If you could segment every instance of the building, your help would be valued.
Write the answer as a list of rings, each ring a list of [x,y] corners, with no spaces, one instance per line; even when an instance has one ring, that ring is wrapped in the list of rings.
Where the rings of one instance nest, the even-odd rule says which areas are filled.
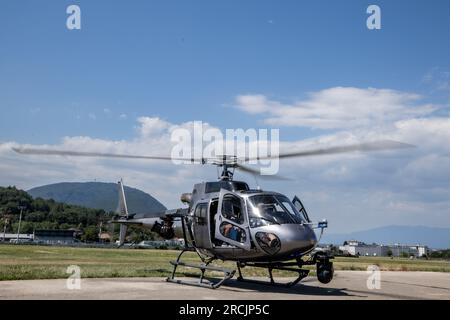
[[[339,250],[343,252],[343,254],[353,256],[387,256],[389,250],[387,246],[380,245],[374,244],[369,245],[359,241],[352,240],[350,241],[346,241],[343,245],[339,247]]]
[[[427,256],[428,254],[428,248],[427,246],[419,245],[405,245],[397,244],[389,246],[393,256],[409,256],[420,257]]]
[[[37,242],[48,244],[71,244],[75,242],[75,230],[36,230],[34,236],[34,240]]]
[[[402,245],[398,244],[392,245],[366,244],[362,242],[355,240],[351,240],[349,241],[345,241],[343,245],[338,248],[344,255],[357,256],[389,256],[400,257],[404,256],[411,257],[409,256],[419,257],[428,256],[428,247],[421,245]]]
[[[18,237],[18,234],[16,233],[0,233],[0,241],[7,242],[16,242]],[[34,235],[32,234],[19,234],[19,242],[24,242],[33,241],[34,237]]]
[[[99,233],[99,241],[103,243],[107,242],[111,242],[111,236],[110,234],[106,232],[101,232],[103,233]]]
[[[137,245],[138,248],[163,248],[161,247],[168,248],[178,248],[183,247],[185,243],[184,239],[174,238],[175,239],[165,240],[144,241],[143,241],[138,244]]]

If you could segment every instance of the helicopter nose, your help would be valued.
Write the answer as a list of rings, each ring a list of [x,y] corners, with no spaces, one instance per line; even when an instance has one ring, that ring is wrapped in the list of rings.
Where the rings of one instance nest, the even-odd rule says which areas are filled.
[[[317,237],[313,229],[308,225],[302,225],[299,232],[300,236],[300,242],[306,246],[306,245],[313,246],[317,243]]]
[[[260,227],[255,230],[255,239],[257,240],[258,233],[260,237],[265,234],[266,236],[270,234],[276,235],[278,237],[281,244],[281,250],[278,251],[278,254],[283,255],[288,255],[294,253],[299,253],[305,252],[309,250],[315,246],[317,242],[317,238],[315,233],[310,225],[292,224],[285,224],[281,225],[275,225]]]
[[[297,250],[306,251],[314,247],[317,242],[317,238],[315,233],[313,229],[308,225],[292,225],[290,227],[289,238],[287,242],[285,247],[286,251]]]

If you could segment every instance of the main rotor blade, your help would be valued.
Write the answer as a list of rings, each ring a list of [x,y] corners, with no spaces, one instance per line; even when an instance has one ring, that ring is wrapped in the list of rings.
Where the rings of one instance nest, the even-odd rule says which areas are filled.
[[[84,152],[61,150],[47,149],[27,148],[23,147],[17,148],[11,148],[16,152],[21,154],[36,155],[49,155],[66,156],[89,157],[119,158],[126,159],[135,159],[158,160],[164,160],[187,161],[194,162],[205,163],[206,159],[198,159],[190,158],[192,159],[182,158],[175,158],[164,156],[150,156],[138,155],[116,154],[108,153],[88,152]]]
[[[370,142],[343,146],[330,147],[326,148],[314,149],[307,151],[302,151],[282,153],[278,155],[274,155],[252,158],[246,158],[242,161],[247,162],[254,160],[269,159],[274,159],[278,158],[281,159],[286,158],[303,157],[321,155],[325,155],[345,153],[356,152],[354,151],[368,152],[401,149],[414,148],[415,146],[410,144],[389,140],[383,140],[381,141]]]
[[[271,180],[291,180],[291,179],[278,175],[263,175],[260,171],[259,169],[255,169],[241,164],[236,163],[235,168],[241,171],[249,173],[253,175],[257,175],[262,178],[264,179]]]
[[[340,146],[302,151],[295,152],[281,153],[278,155],[273,155],[253,158],[235,159],[239,162],[248,162],[253,160],[270,159],[278,159],[298,157],[345,153],[359,151],[366,152],[387,150],[411,148],[416,147],[409,144],[388,140],[385,140],[344,146]],[[119,158],[126,159],[164,160],[187,161],[193,163],[198,163],[205,164],[209,163],[214,164],[218,159],[200,158],[202,159],[190,158],[176,158],[165,156],[151,156],[139,155],[117,154],[110,153],[86,152],[38,148],[14,147],[12,149],[16,152],[21,154],[36,155],[46,155],[88,157]],[[250,170],[257,172],[259,171],[246,167],[246,169],[240,169],[243,171],[251,172]]]

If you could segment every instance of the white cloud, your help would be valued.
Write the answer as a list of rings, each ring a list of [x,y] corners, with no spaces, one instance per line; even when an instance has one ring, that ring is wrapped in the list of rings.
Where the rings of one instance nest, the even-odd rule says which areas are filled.
[[[97,116],[96,118],[96,114],[93,113],[89,113],[88,115],[89,119],[94,120],[96,120]]]
[[[150,137],[154,135],[158,135],[167,130],[171,125],[170,123],[160,119],[161,118],[149,117],[141,117],[137,119],[139,124],[138,129],[141,137]]]
[[[419,118],[399,121],[395,123],[395,137],[400,140],[413,142],[415,144],[420,148],[429,152],[436,152],[439,154],[448,154],[450,151],[450,118],[438,117],[431,118]]]
[[[436,91],[449,92],[450,90],[450,72],[439,67],[434,67],[429,70],[424,76],[422,80],[422,82],[428,86],[433,90],[431,91]]]
[[[247,95],[237,97],[237,107],[245,112],[264,115],[265,123],[282,126],[334,129],[334,133],[318,136],[300,141],[284,142],[280,146],[286,151],[312,149],[322,146],[342,145],[365,141],[389,139],[414,144],[416,149],[368,154],[359,153],[284,160],[280,166],[282,175],[296,178],[294,183],[273,184],[288,194],[298,193],[304,197],[312,215],[329,218],[331,226],[340,230],[355,230],[392,224],[413,225],[450,226],[450,137],[450,118],[431,115],[439,107],[426,103],[422,103],[419,95],[391,90],[346,88],[337,87],[310,94],[307,99],[289,104],[271,100],[262,95]]]
[[[287,104],[269,99],[263,95],[241,95],[236,98],[237,108],[251,114],[263,114],[265,118],[265,123],[276,126],[289,126],[325,129],[340,129],[361,128],[377,126],[403,119],[407,119],[430,114],[437,108],[430,104],[419,104],[421,97],[415,94],[386,89],[378,89],[372,88],[364,89],[349,87],[335,87],[308,94],[307,99]]]
[[[0,144],[0,185],[16,185],[20,188],[27,189],[41,185],[64,181],[105,181],[114,182],[123,177],[126,184],[139,188],[153,195],[169,207],[180,207],[179,197],[182,192],[191,192],[193,184],[203,180],[216,180],[216,169],[209,167],[203,167],[198,165],[176,166],[170,162],[160,161],[133,160],[102,158],[24,155],[17,154],[11,149],[20,145],[13,142]],[[156,117],[142,117],[137,120],[136,136],[128,140],[116,140],[100,139],[87,136],[79,136],[63,137],[60,143],[53,145],[21,145],[25,147],[43,147],[51,149],[78,151],[142,155],[157,155],[166,156],[170,155],[173,144],[170,140],[172,131],[181,128],[186,129],[192,133],[200,128],[194,126],[194,122],[188,122],[177,124],[168,122]],[[203,130],[212,129],[217,129],[207,123],[203,123]]]
[[[237,105],[238,103],[238,108],[246,112],[251,114],[268,113],[274,109],[281,108],[282,106],[280,103],[268,100],[265,95],[241,95],[236,98]]]
[[[194,183],[207,179],[216,179],[215,170],[207,169],[197,165],[177,166],[170,162],[160,161],[104,159],[100,158],[80,157],[23,155],[16,154],[11,148],[20,146],[14,142],[0,144],[0,185],[15,185],[20,188],[27,189],[41,185],[64,181],[105,181],[114,182],[122,177],[128,185],[139,188],[151,194],[169,207],[180,207],[179,195],[184,192],[190,192]],[[113,140],[99,139],[87,136],[81,136],[63,137],[60,143],[55,145],[19,145],[25,147],[43,147],[51,149],[122,154],[170,156],[173,144],[170,140],[171,132],[178,128],[184,128],[192,131],[194,127],[192,122],[173,124],[155,117],[140,117],[138,121],[136,138],[128,140]],[[204,124],[204,128],[212,128],[208,124]]]

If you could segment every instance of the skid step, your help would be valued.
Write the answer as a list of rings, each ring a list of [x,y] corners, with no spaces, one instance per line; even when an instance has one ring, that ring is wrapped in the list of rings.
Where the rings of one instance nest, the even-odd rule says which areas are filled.
[[[177,261],[170,261],[170,263],[174,266],[180,266],[185,267],[194,268],[202,270],[216,271],[226,273],[224,274],[229,274],[234,273],[235,270],[232,270],[215,266],[209,266],[205,264],[196,264],[186,263],[181,261],[175,262]]]
[[[183,253],[188,250],[183,250],[179,255],[176,261],[169,262],[173,265],[173,270],[171,276],[167,277],[166,281],[174,283],[196,286],[204,287],[212,289],[215,289],[221,286],[226,280],[231,279],[234,275],[236,270],[231,270],[226,268],[222,268],[217,266],[210,266],[208,262],[204,262],[200,264],[187,263],[180,260]],[[197,269],[201,270],[201,274],[197,282],[191,281],[180,280],[175,278],[177,267],[185,267]],[[206,271],[214,271],[223,273],[223,278],[214,282],[204,276]]]
[[[308,276],[310,270],[306,269],[296,268],[290,268],[294,264],[290,263],[265,264],[263,263],[248,263],[242,266],[238,261],[237,267],[239,274],[237,280],[240,281],[253,283],[260,284],[268,284],[278,286],[290,287],[294,286],[298,283],[303,279]],[[267,268],[269,273],[270,282],[260,281],[259,280],[247,279],[244,278],[241,271],[241,267],[246,267],[244,266],[263,268]],[[298,277],[294,280],[288,283],[276,283],[273,277],[272,270],[280,270],[294,272],[298,273]]]

